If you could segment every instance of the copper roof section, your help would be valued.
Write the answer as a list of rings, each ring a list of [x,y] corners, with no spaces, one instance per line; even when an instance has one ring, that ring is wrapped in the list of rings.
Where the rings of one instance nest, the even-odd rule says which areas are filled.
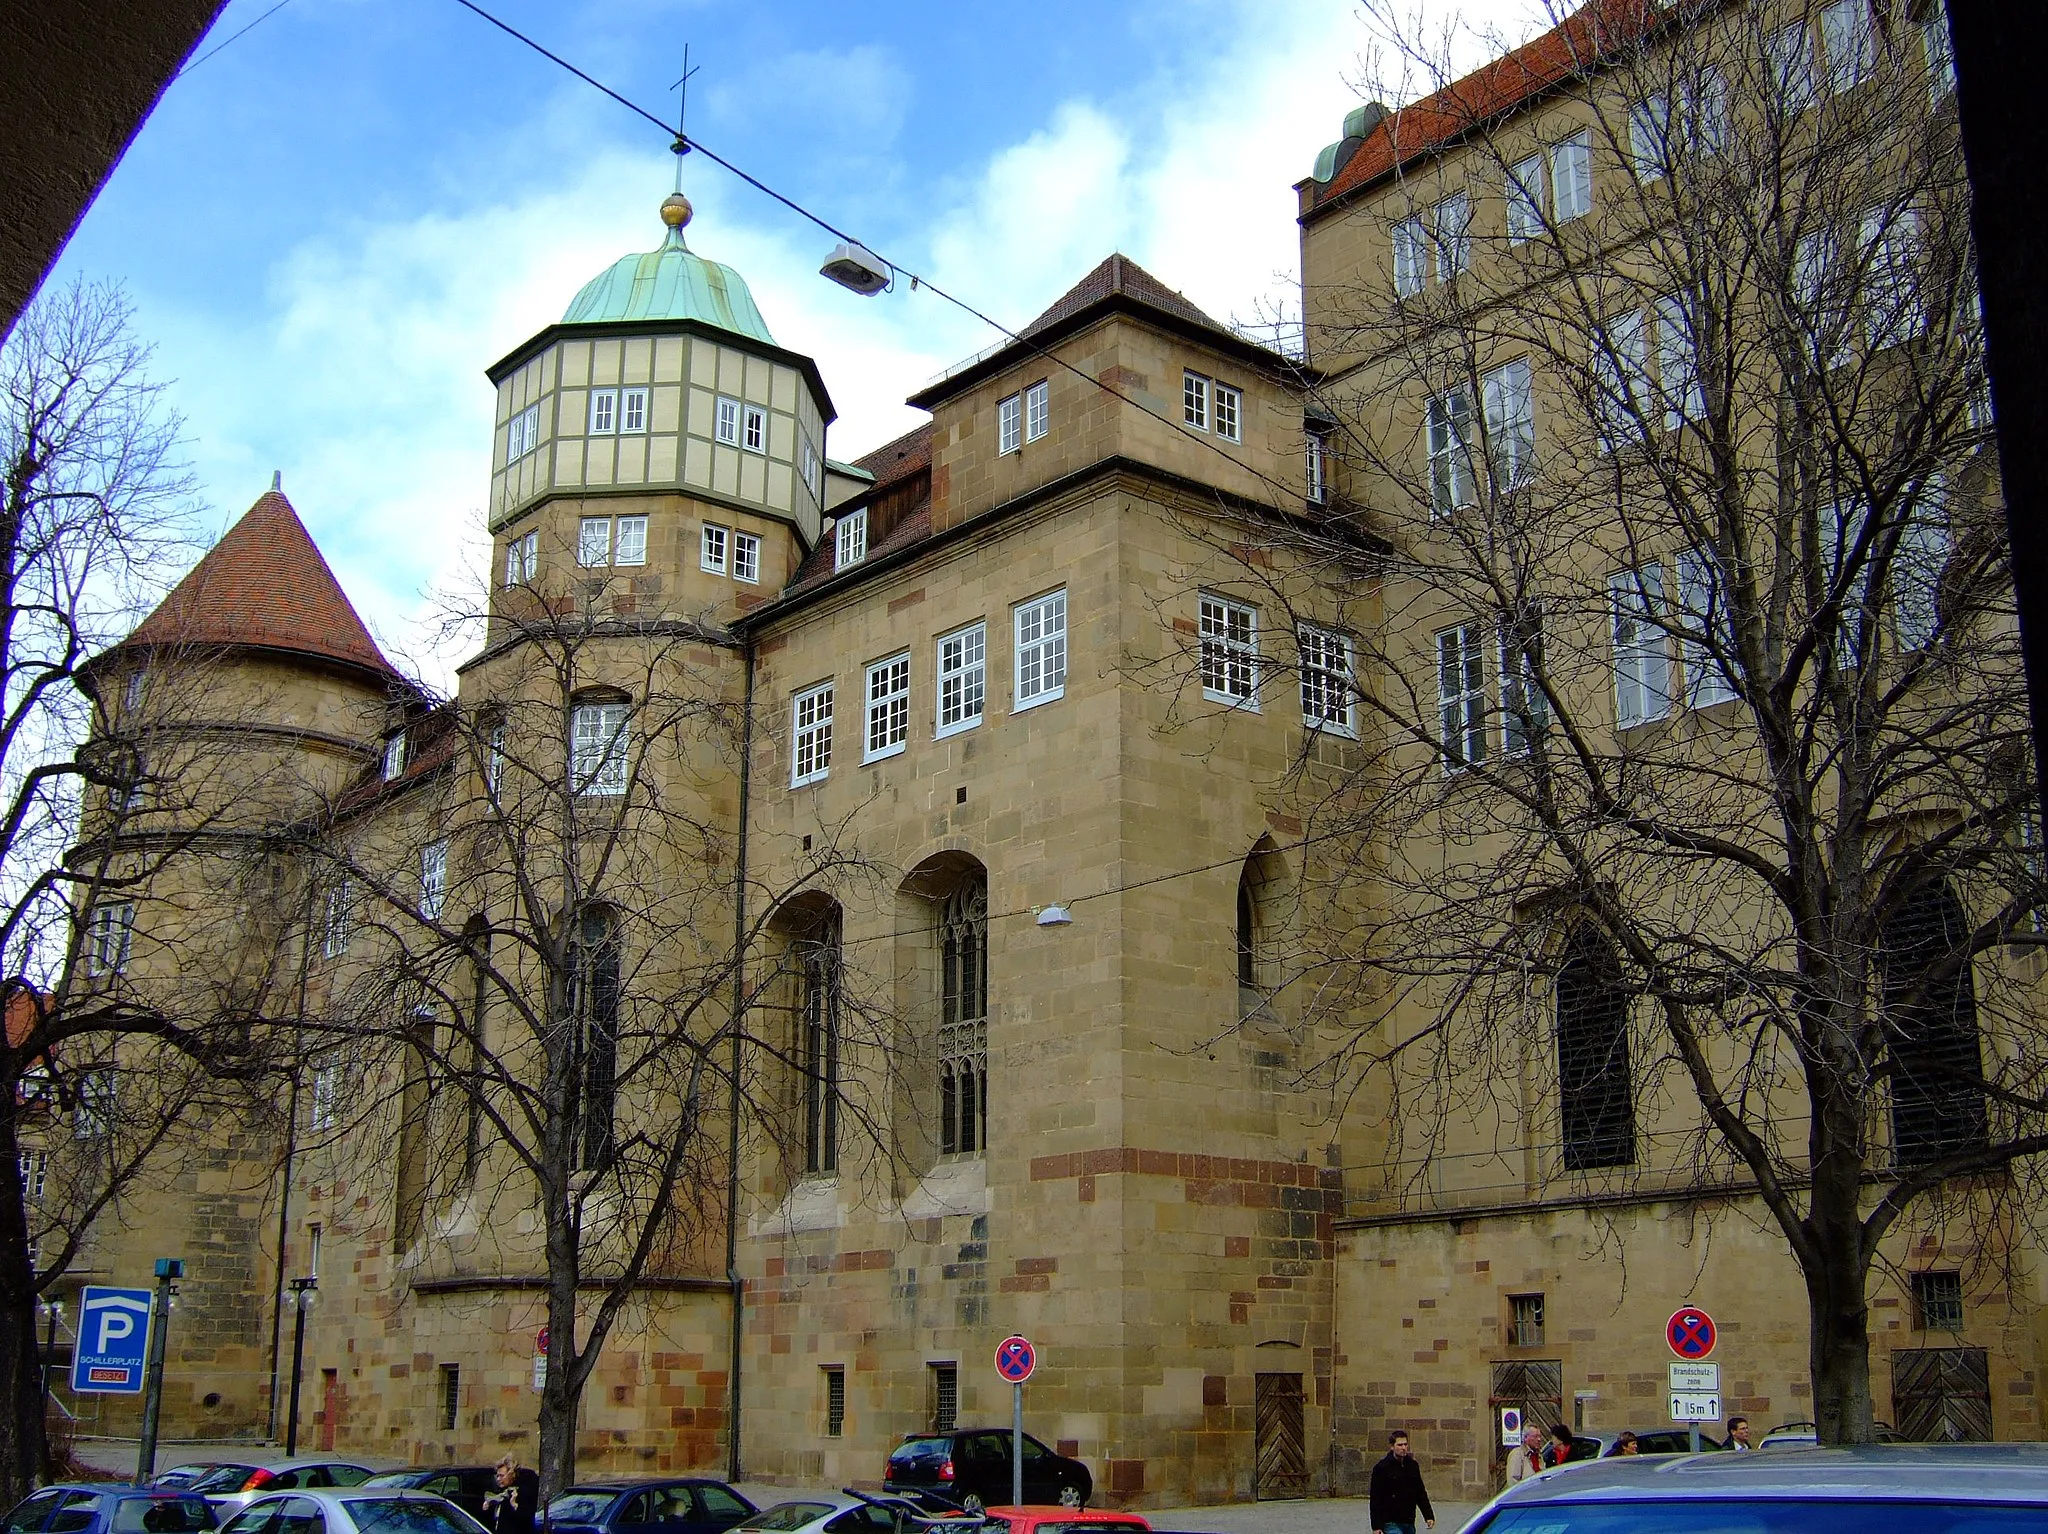
[[[306,656],[397,681],[402,679],[374,642],[298,515],[280,490],[273,489],[260,496],[128,638],[122,646],[260,648]]]

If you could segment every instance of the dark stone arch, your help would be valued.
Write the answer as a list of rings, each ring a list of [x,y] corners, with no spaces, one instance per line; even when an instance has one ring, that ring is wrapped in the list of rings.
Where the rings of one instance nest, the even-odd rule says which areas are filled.
[[[1880,940],[1883,1016],[1891,1064],[1891,1111],[1895,1161],[1902,1167],[1914,1167],[1986,1146],[1988,1133],[1974,983],[1967,946],[1970,930],[1967,914],[1945,881],[1934,881],[1911,891],[1884,923]]]
[[[1556,1022],[1563,1166],[1570,1172],[1633,1165],[1636,1159],[1633,1087],[1628,1031],[1631,996],[1613,943],[1589,924],[1577,923],[1566,934],[1555,981]]]

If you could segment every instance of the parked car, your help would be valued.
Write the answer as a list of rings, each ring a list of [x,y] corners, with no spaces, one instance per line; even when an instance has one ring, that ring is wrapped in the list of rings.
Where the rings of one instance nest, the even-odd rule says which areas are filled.
[[[15,1506],[0,1524],[3,1534],[192,1534],[216,1528],[217,1519],[211,1504],[202,1496],[175,1489],[59,1484],[38,1490]]]
[[[1151,1526],[1143,1517],[1132,1513],[1092,1510],[1059,1506],[1002,1506],[986,1508],[983,1516],[987,1534],[1150,1534]]]
[[[757,1512],[755,1505],[723,1482],[706,1478],[648,1480],[622,1478],[579,1482],[548,1503],[545,1523],[551,1534],[720,1534]]]
[[[361,1483],[365,1489],[388,1487],[417,1490],[441,1496],[488,1525],[482,1499],[497,1490],[496,1465],[417,1467],[373,1475]],[[526,1506],[537,1505],[538,1475],[534,1470],[522,1467],[517,1474],[526,1492]]]
[[[376,1472],[372,1467],[330,1456],[301,1456],[259,1467],[239,1462],[220,1462],[208,1465],[180,1467],[166,1474],[182,1477],[189,1469],[203,1471],[181,1488],[207,1496],[223,1519],[265,1494],[297,1489],[326,1489],[359,1485]]]
[[[1682,1428],[1654,1428],[1635,1433],[1638,1455],[1647,1456],[1687,1453],[1692,1452],[1690,1429]],[[1603,1458],[1619,1457],[1619,1444],[1620,1434],[1616,1433],[1607,1443],[1601,1454]],[[1700,1452],[1722,1449],[1721,1443],[1703,1431],[1700,1440]]]
[[[2048,1444],[1916,1445],[1845,1449],[1785,1449],[1775,1452],[1612,1458],[1525,1480],[1499,1494],[1465,1525],[1464,1534],[1699,1534],[1736,1530],[1743,1534],[1864,1534],[1871,1530],[1925,1531],[1930,1534],[2035,1534],[2048,1527]]]
[[[1773,1428],[1759,1440],[1757,1447],[1812,1446],[1817,1444],[1817,1424],[1811,1421],[1800,1421],[1782,1424]],[[1902,1443],[1908,1441],[1886,1422],[1873,1423],[1876,1441],[1880,1443]]]
[[[917,1534],[952,1523],[963,1523],[978,1531],[982,1522],[943,1498],[930,1499],[945,1505],[931,1508],[925,1494],[870,1494],[849,1490],[782,1502],[757,1512],[733,1528],[730,1534]]]
[[[911,1434],[891,1452],[885,1469],[883,1491],[897,1493],[934,1488],[955,1498],[971,1513],[1012,1501],[1011,1430],[973,1427],[945,1433]],[[1092,1474],[1082,1461],[1059,1455],[1028,1434],[1023,1437],[1023,1504],[1084,1507],[1092,1494]]]
[[[252,1463],[240,1462],[204,1461],[179,1465],[155,1474],[149,1484],[153,1487],[199,1491],[201,1482],[218,1482],[217,1489],[235,1489],[259,1468]]]
[[[346,1489],[303,1489],[289,1493],[261,1495],[221,1525],[221,1534],[486,1534],[480,1522],[440,1496],[396,1487],[367,1491],[358,1487]]]

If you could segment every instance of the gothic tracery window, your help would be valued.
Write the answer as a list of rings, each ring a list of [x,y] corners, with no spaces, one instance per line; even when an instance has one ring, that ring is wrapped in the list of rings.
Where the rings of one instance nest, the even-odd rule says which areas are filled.
[[[1923,886],[1904,899],[1882,929],[1883,1010],[1892,1065],[1891,1089],[1894,1156],[1901,1167],[1916,1167],[1983,1147],[1989,1138],[1974,987],[1967,947],[1970,931],[1967,915],[1945,882]]]
[[[940,919],[941,999],[938,1051],[940,1098],[940,1152],[946,1155],[980,1153],[987,1145],[987,896],[985,879],[978,874],[964,878],[942,905]]]
[[[1633,1165],[1636,1159],[1633,1088],[1628,1035],[1629,997],[1618,956],[1609,941],[1588,926],[1577,926],[1568,937],[1555,985],[1556,1021],[1563,1159],[1564,1169],[1574,1171]]]
[[[819,1176],[836,1172],[839,1106],[841,950],[841,921],[835,905],[798,944],[797,951],[801,971],[802,1007],[800,1018],[804,1093],[805,1171]]]

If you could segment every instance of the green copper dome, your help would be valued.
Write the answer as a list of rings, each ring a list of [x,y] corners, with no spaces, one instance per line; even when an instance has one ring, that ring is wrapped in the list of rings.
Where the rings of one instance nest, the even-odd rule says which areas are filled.
[[[661,215],[669,227],[665,242],[656,251],[626,256],[584,286],[563,315],[565,325],[648,320],[692,320],[771,345],[775,342],[742,277],[728,266],[699,257],[687,248],[681,231],[690,214],[689,202],[678,193],[664,202]]]

